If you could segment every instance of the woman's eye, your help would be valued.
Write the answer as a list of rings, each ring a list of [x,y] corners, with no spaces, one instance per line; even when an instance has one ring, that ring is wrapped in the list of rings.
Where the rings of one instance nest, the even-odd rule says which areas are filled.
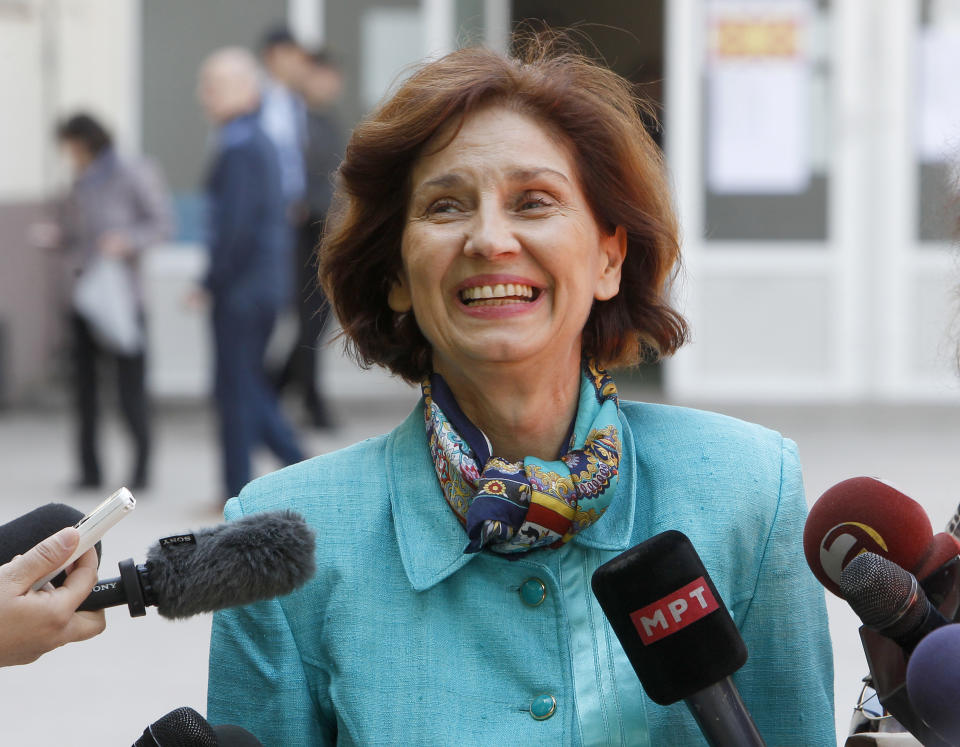
[[[452,214],[460,211],[460,205],[455,200],[443,199],[433,202],[427,209],[427,214],[433,215],[436,214]]]
[[[518,203],[518,208],[521,210],[528,210],[540,208],[550,207],[554,204],[546,196],[537,194],[526,194],[521,197]]]

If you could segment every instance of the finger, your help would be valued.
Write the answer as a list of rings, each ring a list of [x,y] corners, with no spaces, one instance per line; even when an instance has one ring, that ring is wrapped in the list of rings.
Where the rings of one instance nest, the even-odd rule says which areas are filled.
[[[92,568],[95,572],[97,570],[99,561],[96,550],[95,548],[91,547],[82,555],[75,562],[75,568],[84,567]]]
[[[64,569],[65,573],[68,575],[76,568],[82,565],[92,567],[96,570],[99,565],[99,557],[96,552],[95,548],[91,548]]]
[[[0,583],[8,583],[17,594],[25,593],[34,583],[48,574],[55,571],[67,561],[79,542],[79,532],[73,527],[67,527],[41,542],[22,555],[15,558],[5,565],[0,567]]]
[[[63,643],[86,640],[100,634],[106,627],[105,613],[102,609],[98,611],[87,611],[74,613],[62,632]]]
[[[88,561],[82,565],[78,562],[77,566],[68,576],[59,589],[55,590],[55,594],[59,597],[61,603],[74,610],[83,602],[90,593],[97,580],[97,571],[94,550],[94,561],[92,565]],[[89,552],[84,555],[85,559]]]

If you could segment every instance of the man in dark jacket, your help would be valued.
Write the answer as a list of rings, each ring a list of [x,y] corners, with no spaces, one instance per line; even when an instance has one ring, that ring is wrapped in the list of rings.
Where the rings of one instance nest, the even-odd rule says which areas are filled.
[[[291,284],[285,209],[276,150],[258,125],[260,93],[257,63],[248,51],[238,48],[226,48],[213,53],[201,67],[198,93],[207,117],[217,128],[215,149],[207,184],[210,215],[209,230],[210,266],[203,285],[212,297],[216,365],[215,395],[220,417],[226,497],[237,495],[250,478],[250,452],[262,441],[287,465],[304,458],[292,429],[281,413],[263,369],[264,353],[278,313],[287,300]]]

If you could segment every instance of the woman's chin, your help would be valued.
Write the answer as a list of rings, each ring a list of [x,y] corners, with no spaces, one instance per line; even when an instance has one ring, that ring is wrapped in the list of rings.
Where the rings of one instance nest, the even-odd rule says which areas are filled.
[[[449,351],[446,357],[459,358],[466,365],[482,366],[493,365],[502,365],[507,366],[533,362],[540,366],[551,368],[558,364],[558,349],[552,342],[552,337],[548,335],[538,335],[532,332],[524,335],[493,335],[470,339],[470,344],[462,347],[455,351]]]

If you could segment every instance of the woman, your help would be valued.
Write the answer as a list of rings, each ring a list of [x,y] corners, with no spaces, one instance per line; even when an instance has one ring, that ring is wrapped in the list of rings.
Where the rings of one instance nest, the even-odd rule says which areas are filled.
[[[832,669],[823,594],[802,560],[801,536],[805,507],[796,447],[776,433],[715,414],[621,401],[605,368],[673,352],[685,339],[685,323],[667,304],[668,281],[678,257],[677,231],[658,152],[643,128],[628,82],[574,54],[556,54],[533,44],[520,62],[483,49],[463,49],[421,68],[353,133],[340,174],[339,205],[324,243],[321,276],[341,324],[360,360],[422,383],[424,399],[395,431],[258,480],[227,506],[227,518],[288,506],[303,512],[318,531],[318,574],[309,585],[288,597],[216,615],[213,632],[209,689],[209,719],[245,725],[267,744],[698,744],[703,740],[682,703],[664,709],[647,700],[590,592],[590,576],[598,565],[665,529],[680,529],[693,540],[746,641],[751,658],[734,679],[769,744],[823,745],[833,742]]]
[[[100,258],[122,260],[138,311],[142,337],[144,313],[140,268],[142,251],[170,236],[173,220],[169,196],[158,170],[148,161],[120,158],[114,149],[111,135],[98,120],[81,112],[58,125],[57,136],[74,170],[75,181],[59,212],[60,244],[68,251],[71,269],[77,277],[90,270]],[[76,489],[97,489],[102,482],[97,433],[98,411],[98,367],[105,358],[115,360],[119,403],[134,446],[133,464],[126,485],[133,489],[144,489],[148,484],[151,440],[148,396],[145,387],[146,368],[145,343],[137,351],[115,350],[97,336],[96,328],[78,311],[72,311],[70,321],[73,333],[74,383],[78,427],[77,450],[79,472],[75,485]]]

